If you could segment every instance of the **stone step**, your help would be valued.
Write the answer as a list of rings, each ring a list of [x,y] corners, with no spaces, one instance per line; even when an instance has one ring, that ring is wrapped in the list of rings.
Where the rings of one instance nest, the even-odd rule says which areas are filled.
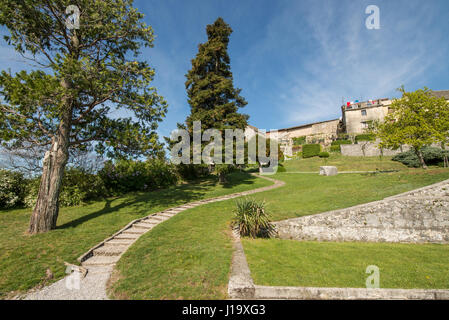
[[[158,213],[157,216],[160,216],[170,218],[176,214],[178,213],[176,212],[160,212],[162,213]]]
[[[160,217],[158,213],[157,215],[155,215],[148,217],[148,220],[152,220],[155,221],[160,222],[164,221],[168,219],[168,217],[161,216]]]
[[[133,224],[133,228],[138,228],[148,230],[152,228],[157,224],[155,223],[142,222],[144,221]]]
[[[117,256],[123,253],[129,247],[126,245],[105,245],[101,247],[94,250],[93,252],[94,256]]]
[[[120,233],[120,234],[114,237],[113,239],[122,240],[135,240],[140,237],[140,234],[129,234]]]
[[[119,260],[119,256],[95,256],[95,255],[90,258],[83,262],[82,261],[82,266],[87,266],[85,267],[94,266],[106,266],[114,264]]]
[[[110,240],[106,242],[105,241],[105,245],[130,245],[135,242],[134,239],[117,239],[115,238]]]
[[[150,229],[145,229],[132,227],[128,229],[127,229],[122,232],[122,234],[133,234],[140,235],[144,233]]]

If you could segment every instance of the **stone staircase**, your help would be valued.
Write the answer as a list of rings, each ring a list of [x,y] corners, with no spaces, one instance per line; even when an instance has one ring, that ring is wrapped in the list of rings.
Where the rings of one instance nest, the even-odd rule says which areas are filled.
[[[236,193],[219,197],[193,202],[167,209],[163,211],[152,214],[146,217],[134,220],[122,229],[110,237],[106,239],[92,248],[80,257],[78,259],[82,266],[88,269],[92,267],[113,266],[120,258],[123,253],[141,236],[159,224],[169,219],[179,213],[188,209],[196,207],[204,204],[222,201],[259,192],[270,190],[284,185],[284,182],[272,179],[264,176],[259,176],[275,183],[269,186],[243,192]]]

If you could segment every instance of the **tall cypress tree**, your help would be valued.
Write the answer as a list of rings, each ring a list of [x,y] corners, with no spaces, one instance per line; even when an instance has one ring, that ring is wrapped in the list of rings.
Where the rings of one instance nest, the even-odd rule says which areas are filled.
[[[247,103],[244,98],[240,95],[241,89],[234,87],[232,74],[230,64],[230,59],[227,51],[229,40],[232,30],[230,26],[220,17],[213,24],[208,25],[206,29],[208,38],[207,42],[199,45],[196,57],[191,61],[192,67],[186,76],[187,80],[185,84],[188,96],[188,102],[191,107],[191,113],[186,120],[187,128],[191,134],[193,131],[193,121],[201,121],[201,130],[203,131],[210,128],[214,128],[222,131],[224,138],[224,129],[245,129],[247,125],[248,115],[239,113],[238,109],[244,107]],[[220,171],[226,171],[226,166],[219,166],[220,180],[222,181],[225,176]]]

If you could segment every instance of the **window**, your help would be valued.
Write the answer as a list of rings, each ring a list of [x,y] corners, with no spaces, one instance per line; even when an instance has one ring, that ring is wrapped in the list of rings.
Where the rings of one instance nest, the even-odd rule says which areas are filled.
[[[366,122],[361,122],[361,128],[363,129],[367,129],[368,128],[368,124],[370,123]]]
[[[366,116],[367,114],[366,110],[361,110],[361,114],[362,116]]]

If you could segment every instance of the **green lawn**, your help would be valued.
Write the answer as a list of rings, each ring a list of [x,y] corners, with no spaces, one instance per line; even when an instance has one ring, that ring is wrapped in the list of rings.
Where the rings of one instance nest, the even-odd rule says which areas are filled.
[[[229,183],[223,186],[219,185],[216,180],[207,180],[148,193],[137,193],[92,203],[84,206],[61,209],[57,229],[47,233],[31,236],[26,234],[30,210],[12,210],[0,211],[0,298],[10,296],[12,291],[22,292],[41,284],[48,284],[64,276],[64,261],[71,262],[94,245],[115,232],[132,220],[166,208],[188,202],[261,187],[272,183],[243,173],[234,173],[229,178]],[[110,290],[112,296],[118,298],[153,299],[176,298],[192,299],[209,298],[226,298],[226,293],[232,249],[229,225],[235,205],[235,199],[206,205],[184,211],[153,229],[138,240],[124,255],[117,265]],[[324,177],[312,174],[280,173],[273,177],[287,182],[284,187],[253,195],[255,198],[264,199],[275,220],[317,213],[371,201],[426,185],[449,178],[449,170],[440,168],[427,170],[402,168],[400,172],[373,174],[344,174],[333,177]],[[411,261],[403,257],[415,257],[416,265],[426,271],[434,283],[429,286],[444,284],[432,270],[438,270],[439,266],[432,267],[427,261],[439,263],[447,256],[446,246],[407,246],[355,244],[364,250],[350,250],[349,244],[342,244],[348,261],[362,259],[350,268],[358,269],[367,262],[359,251],[378,253],[378,263],[385,263],[386,268],[393,263],[383,259],[397,255],[397,261]],[[395,272],[404,274],[398,285],[408,281],[416,282],[411,263],[397,264],[398,268]],[[290,161],[286,166],[306,166],[313,167],[320,159]],[[353,166],[359,168],[371,163],[373,159],[347,158]],[[251,256],[257,260],[270,250],[270,240]],[[347,285],[359,280],[349,280],[338,267],[334,276]],[[392,169],[398,164],[384,159],[384,169]],[[55,275],[52,280],[44,282],[47,268]],[[326,244],[315,244],[321,253],[327,253]],[[245,242],[245,249],[257,245],[257,241],[249,244]],[[287,270],[298,268],[284,263]],[[303,264],[314,265],[314,259]],[[424,259],[426,251],[430,254],[429,259]],[[270,271],[261,271],[269,277]],[[345,255],[336,253],[337,258]],[[286,253],[279,249],[278,254]]]
[[[449,245],[427,244],[352,243],[316,242],[302,242],[291,240],[281,240],[277,239],[261,240],[242,239],[245,252],[254,282],[259,285],[280,286],[346,287],[365,287],[365,281],[368,276],[365,272],[368,265],[377,265],[380,270],[380,288],[429,288],[449,289]]]
[[[390,173],[366,174],[344,174],[326,177],[315,174],[279,173],[274,177],[287,182],[285,187],[254,195],[255,198],[265,200],[267,204],[267,208],[275,221],[344,208],[355,205],[378,200],[443,180],[449,179],[449,169],[438,168],[425,171],[421,169],[410,169],[398,172]]]
[[[118,272],[114,276],[115,281],[109,291],[111,296],[118,299],[227,299],[227,288],[232,252],[232,246],[229,222],[231,218],[235,200],[229,200],[205,205],[179,213],[174,217],[155,227],[152,231],[145,234],[123,255],[117,265]]]
[[[395,161],[391,161],[391,157],[346,157],[336,153],[331,153],[330,157],[326,160],[318,157],[296,160],[284,161],[284,167],[291,172],[297,171],[304,172],[318,172],[321,165],[337,166],[338,171],[365,171],[388,170],[407,170],[407,166]]]
[[[119,262],[109,291],[112,297],[119,298],[144,299],[217,299],[226,298],[226,290],[232,253],[232,242],[229,234],[232,211],[235,206],[235,199],[223,202],[205,205],[182,212],[175,217],[161,224],[140,238],[123,256]],[[449,178],[449,169],[433,169],[425,171],[420,169],[405,169],[400,172],[375,174],[347,174],[329,177],[307,174],[279,173],[273,177],[285,181],[287,186],[253,195],[254,198],[264,199],[275,220],[317,213],[380,199]],[[341,277],[342,284],[351,285],[337,268],[334,274],[336,278]],[[361,167],[363,161],[372,161],[372,159],[354,159],[350,158],[346,161],[355,161],[357,167]],[[404,270],[404,278],[414,280],[406,274],[407,266],[397,270],[398,274]],[[360,254],[354,250],[345,257],[349,260]],[[388,255],[399,247],[392,246],[390,251],[382,251],[379,255]],[[386,160],[393,168],[397,164]],[[438,251],[435,255],[446,253],[448,251]],[[373,245],[371,250],[376,253],[377,247]],[[265,248],[260,248],[261,255],[265,253]],[[258,266],[264,261],[254,261]],[[284,270],[295,272],[291,267]],[[428,246],[428,248],[438,248],[438,246]],[[392,168],[385,164],[385,169]],[[421,261],[418,255],[416,261]],[[281,253],[287,255],[289,251]]]
[[[119,198],[113,198],[83,206],[61,209],[57,229],[47,233],[30,236],[26,234],[30,213],[30,209],[0,211],[0,298],[10,295],[12,291],[22,292],[44,283],[47,268],[51,270],[55,278],[47,283],[63,278],[65,269],[63,262],[75,263],[77,258],[91,247],[117,231],[131,221],[137,218],[171,207],[200,199],[209,198],[269,185],[268,181],[256,178],[244,173],[236,173],[229,176],[227,185],[219,185],[215,179],[208,179],[191,184],[186,184],[154,192],[129,194]]]

